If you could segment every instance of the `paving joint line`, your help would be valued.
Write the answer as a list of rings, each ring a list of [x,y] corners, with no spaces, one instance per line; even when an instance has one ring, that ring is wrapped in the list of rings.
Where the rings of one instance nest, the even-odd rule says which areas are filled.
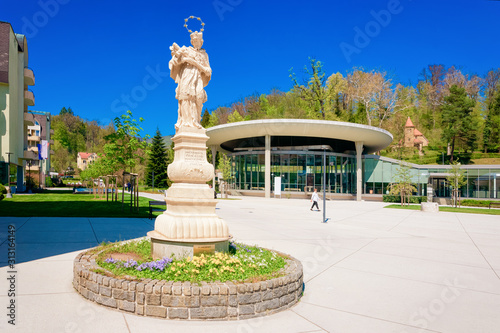
[[[127,321],[124,313],[122,313],[123,318],[125,322],[126,327],[129,333],[131,333],[131,331]]]
[[[357,253],[367,246],[369,245],[378,239],[379,238],[376,238],[371,241],[357,250],[349,254],[343,258],[329,266],[325,269],[309,279],[307,282],[309,283],[310,282],[317,277],[322,274],[329,269],[351,256]]]
[[[351,271],[371,274],[379,276],[381,276],[410,281],[416,282],[433,285],[440,286],[448,287],[448,285],[440,283],[426,281],[418,280],[410,278],[395,276],[391,275],[372,272],[368,271],[360,270],[349,268],[339,266],[335,268],[343,269]],[[469,291],[481,293],[498,296],[500,295],[500,293],[495,293],[491,292],[472,289],[468,288],[458,287],[455,286],[456,289],[460,289],[465,291]]]
[[[485,261],[500,281],[500,276],[492,266],[480,249],[478,246],[469,234],[465,227],[464,226],[458,215],[455,212],[455,216],[462,228],[474,245]]]
[[[32,217],[27,217],[29,218],[25,221],[24,222],[20,227],[15,229],[16,235],[17,237],[17,234],[18,230],[22,228]],[[4,241],[0,243],[0,247],[1,246],[8,242],[8,235],[7,237]],[[16,240],[16,245],[18,244]]]
[[[428,329],[421,328],[423,327],[414,326],[393,321],[381,318],[379,318],[349,311],[334,308],[320,305],[311,303],[306,301],[301,301],[301,303],[307,304],[309,305],[318,307],[331,310],[342,312],[354,315],[372,319],[386,322],[414,328],[427,331],[429,332],[442,333],[441,331],[437,331]]]
[[[315,326],[316,326],[322,330],[328,332],[329,332],[328,330],[313,322],[309,319],[303,316],[295,311],[293,310],[295,309],[290,309],[290,311],[294,313],[308,322],[309,322]],[[314,331],[304,331],[307,332],[316,332]]]
[[[96,234],[91,221],[90,222],[90,218],[87,218],[87,219],[89,223],[95,238],[97,244],[99,244],[99,242]]]

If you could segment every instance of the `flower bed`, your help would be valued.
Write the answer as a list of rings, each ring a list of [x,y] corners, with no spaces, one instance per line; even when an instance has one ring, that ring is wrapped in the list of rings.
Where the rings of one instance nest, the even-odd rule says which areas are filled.
[[[161,279],[143,278],[127,275],[127,270],[158,273],[158,277],[168,271],[167,276],[175,276],[177,269],[191,265],[200,269],[204,260],[208,276],[216,277],[231,273],[231,269],[237,272],[236,257],[225,258],[223,253],[214,256],[218,273],[208,263],[207,257],[196,257],[190,260],[173,263],[167,259],[160,261],[139,264],[136,259],[120,260],[112,258],[106,263],[107,258],[99,258],[100,252],[91,250],[78,255],[74,262],[74,288],[85,298],[102,305],[139,315],[175,319],[201,319],[233,320],[263,316],[284,310],[295,304],[302,297],[303,285],[302,263],[295,259],[277,252],[270,251],[285,261],[285,266],[277,272],[271,274],[269,279],[261,281],[256,277],[239,282],[221,280],[213,282],[197,281],[180,281],[182,273],[177,275],[178,281]],[[122,274],[115,278],[105,265],[116,265],[117,261]],[[250,257],[253,249],[244,246],[248,251]],[[227,260],[233,260],[233,265],[228,266]],[[105,262],[101,267],[97,262],[101,260]],[[192,278],[201,274],[194,272]],[[223,266],[229,268],[220,272]]]

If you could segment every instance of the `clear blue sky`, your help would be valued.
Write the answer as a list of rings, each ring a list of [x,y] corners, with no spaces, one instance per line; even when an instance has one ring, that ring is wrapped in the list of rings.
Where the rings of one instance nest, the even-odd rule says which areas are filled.
[[[106,124],[129,107],[136,117],[144,117],[143,134],[153,135],[158,126],[163,135],[174,134],[174,126],[177,116],[177,102],[174,91],[175,83],[169,76],[170,45],[174,42],[181,45],[189,45],[189,34],[183,26],[184,18],[192,15],[201,17],[205,23],[204,39],[213,72],[212,79],[207,87],[208,100],[205,107],[211,110],[255,93],[268,93],[273,87],[287,92],[291,87],[288,70],[293,67],[299,78],[310,56],[321,60],[328,75],[335,72],[345,73],[355,66],[388,71],[400,82],[416,84],[422,69],[430,64],[439,64],[461,66],[464,72],[482,75],[492,68],[500,68],[500,1],[474,0],[380,0],[370,1],[350,0],[271,1],[253,0],[221,0],[177,1],[161,0],[125,1],[81,0],[0,0],[0,20],[11,23],[15,32],[27,34],[31,69],[35,71],[36,85],[30,88],[35,92],[36,104],[32,109],[58,114],[62,106],[71,107],[78,116]],[[191,21],[195,31],[197,22]],[[367,34],[363,39],[358,33]]]

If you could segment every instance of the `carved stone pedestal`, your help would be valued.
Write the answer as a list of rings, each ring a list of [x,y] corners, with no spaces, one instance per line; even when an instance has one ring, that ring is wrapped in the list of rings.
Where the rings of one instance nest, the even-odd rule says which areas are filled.
[[[169,177],[174,183],[167,191],[167,210],[155,220],[155,230],[148,233],[151,238],[153,255],[155,259],[174,256],[178,259],[183,257],[192,256],[200,252],[227,251],[230,237],[226,223],[216,215],[215,210],[217,202],[214,198],[212,189],[205,183],[211,179],[214,171],[213,166],[206,161],[206,143],[208,139],[203,128],[185,127],[180,129],[172,139],[175,145],[174,149],[175,153],[174,162],[169,165],[168,170]]]

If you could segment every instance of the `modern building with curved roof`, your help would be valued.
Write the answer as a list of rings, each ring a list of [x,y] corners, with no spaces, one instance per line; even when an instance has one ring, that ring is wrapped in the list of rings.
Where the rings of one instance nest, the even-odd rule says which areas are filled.
[[[231,168],[231,177],[228,182],[231,189],[242,194],[271,196],[271,192],[278,193],[283,192],[289,195],[310,194],[315,187],[321,192],[324,185],[327,196],[334,198],[357,199],[381,199],[382,195],[388,193],[390,184],[394,182],[400,167],[400,161],[372,154],[389,146],[393,139],[392,134],[382,129],[360,124],[332,121],[293,119],[265,119],[224,124],[207,129],[208,140],[207,145],[212,149],[215,165],[215,150],[227,153],[230,158]],[[500,165],[463,165],[466,183],[461,190],[461,198],[487,198],[498,199],[500,195]],[[438,198],[450,197],[450,188],[446,178],[450,172],[450,165],[419,165],[409,163],[412,181],[416,186],[418,195],[427,195],[428,191]]]
[[[242,191],[249,190],[264,190],[265,196],[270,197],[272,185],[280,176],[281,190],[293,192],[308,192],[315,188],[321,188],[323,168],[327,169],[329,190],[335,193],[356,194],[357,199],[361,201],[362,185],[362,155],[371,154],[387,147],[393,141],[393,136],[383,129],[360,124],[332,121],[293,119],[266,119],[224,124],[207,129],[209,138],[207,145],[214,150],[220,150],[230,154],[234,178],[230,182],[234,188]]]

